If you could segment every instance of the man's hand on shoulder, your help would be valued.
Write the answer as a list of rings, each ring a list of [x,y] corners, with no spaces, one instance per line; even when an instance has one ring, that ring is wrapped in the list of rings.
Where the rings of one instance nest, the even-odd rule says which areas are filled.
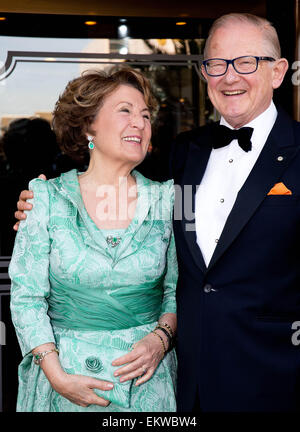
[[[31,210],[33,206],[29,203],[27,203],[27,200],[33,198],[33,192],[28,190],[24,190],[20,193],[19,200],[17,203],[17,209],[18,209],[15,213],[15,218],[19,220],[18,221],[13,227],[14,230],[17,231],[19,227],[20,221],[26,219],[26,216],[27,217],[23,210]],[[42,174],[37,177],[43,180],[47,180],[46,175]]]

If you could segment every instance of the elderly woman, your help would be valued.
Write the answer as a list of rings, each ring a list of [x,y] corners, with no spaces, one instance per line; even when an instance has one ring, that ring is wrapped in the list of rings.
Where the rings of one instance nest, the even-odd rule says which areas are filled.
[[[127,68],[107,74],[99,71],[88,72],[70,82],[56,104],[53,125],[58,139],[64,151],[71,156],[82,156],[88,148],[90,159],[87,171],[83,173],[72,170],[52,180],[33,179],[29,186],[34,193],[34,206],[19,227],[9,271],[12,282],[11,297],[11,312],[22,353],[24,357],[19,367],[18,411],[103,411],[107,412],[128,411],[175,411],[176,360],[173,343],[176,326],[175,290],[177,279],[176,255],[172,230],[173,183],[169,181],[161,184],[147,179],[134,169],[145,157],[151,136],[151,122],[157,105],[147,81],[139,72]]]

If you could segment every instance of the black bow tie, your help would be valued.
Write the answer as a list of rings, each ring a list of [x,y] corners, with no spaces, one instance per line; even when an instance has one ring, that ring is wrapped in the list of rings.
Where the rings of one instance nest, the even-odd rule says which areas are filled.
[[[223,125],[217,125],[214,131],[214,135],[213,148],[217,149],[226,146],[231,143],[232,140],[237,139],[240,147],[246,152],[250,151],[252,148],[251,137],[254,129],[250,127],[243,127],[239,129],[231,129]]]

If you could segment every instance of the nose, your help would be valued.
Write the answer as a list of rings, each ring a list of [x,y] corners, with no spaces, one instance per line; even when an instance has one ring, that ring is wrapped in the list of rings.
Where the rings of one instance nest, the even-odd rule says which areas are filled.
[[[130,122],[131,127],[136,128],[141,130],[144,129],[145,125],[145,119],[142,114],[138,113],[134,113],[131,115]]]
[[[236,72],[232,64],[229,64],[225,75],[224,76],[225,81],[230,83],[236,81],[240,79],[240,75]]]

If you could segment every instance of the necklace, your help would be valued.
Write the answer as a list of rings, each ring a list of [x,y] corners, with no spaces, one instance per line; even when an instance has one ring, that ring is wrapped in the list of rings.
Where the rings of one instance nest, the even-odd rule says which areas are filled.
[[[121,241],[121,237],[117,236],[110,236],[112,235],[108,236],[107,235],[106,240],[107,244],[111,246],[111,247],[115,247],[118,246]]]

